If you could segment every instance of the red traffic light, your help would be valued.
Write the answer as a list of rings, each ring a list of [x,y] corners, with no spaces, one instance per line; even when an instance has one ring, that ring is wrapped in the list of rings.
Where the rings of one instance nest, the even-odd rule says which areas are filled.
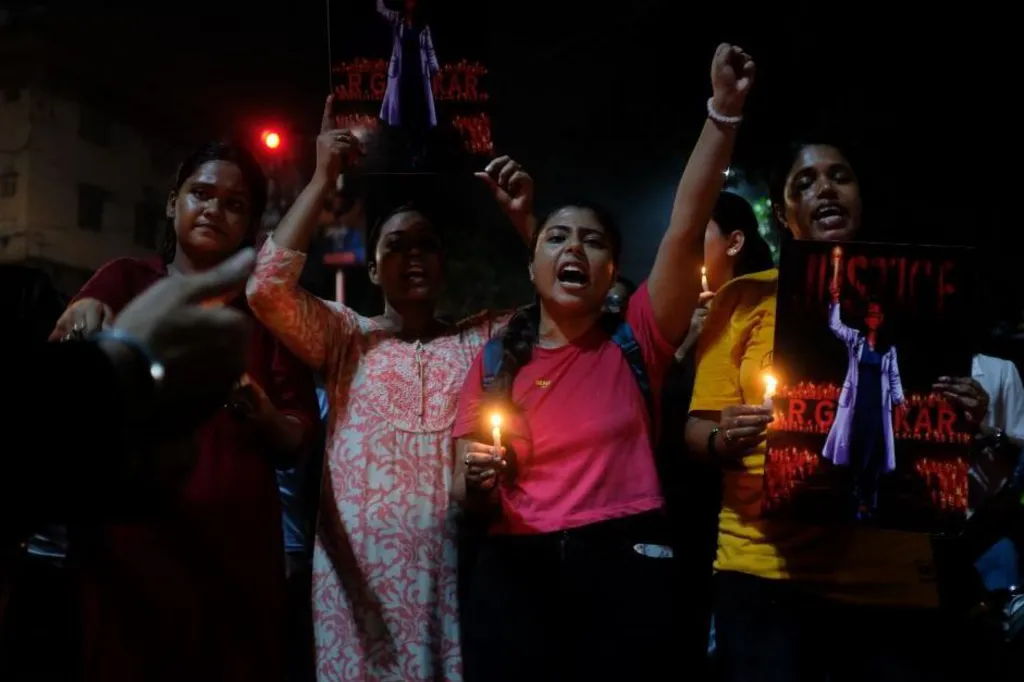
[[[261,134],[261,140],[263,144],[267,149],[274,150],[278,149],[281,144],[281,136],[276,132],[272,130],[264,130]]]

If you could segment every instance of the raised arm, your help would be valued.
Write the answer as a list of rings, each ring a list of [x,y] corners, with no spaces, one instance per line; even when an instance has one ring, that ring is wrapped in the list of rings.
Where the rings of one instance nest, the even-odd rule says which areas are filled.
[[[847,326],[841,321],[840,304],[837,300],[833,300],[829,306],[829,327],[833,334],[841,341],[851,347],[856,341],[858,335],[857,331]]]
[[[249,305],[257,317],[298,357],[314,369],[322,368],[330,352],[345,344],[356,329],[356,318],[353,312],[337,304],[329,304],[301,289],[298,283],[321,208],[344,165],[361,153],[361,144],[351,131],[332,129],[333,98],[328,98],[323,114],[322,131],[317,140],[317,167],[312,180],[301,193],[260,252],[255,271],[247,287]]]
[[[378,13],[386,20],[393,24],[399,24],[402,20],[402,16],[400,12],[388,9],[385,4],[385,0],[377,0],[376,5]]]
[[[520,164],[508,156],[502,156],[492,160],[483,170],[474,174],[489,186],[500,209],[509,219],[524,242],[529,246],[537,223],[534,211],[534,183],[532,177],[524,170]]]
[[[689,159],[678,187],[668,228],[663,237],[648,282],[655,320],[664,338],[675,347],[683,341],[701,290],[697,276],[703,257],[704,234],[718,196],[724,184],[725,172],[729,166],[736,134],[736,124],[742,113],[745,100],[754,80],[754,62],[740,47],[721,44],[715,54],[711,71],[713,95],[709,108],[709,117]]]

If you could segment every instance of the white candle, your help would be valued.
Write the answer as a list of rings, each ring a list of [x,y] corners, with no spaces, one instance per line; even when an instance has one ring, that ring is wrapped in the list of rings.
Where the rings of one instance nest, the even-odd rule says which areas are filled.
[[[765,385],[764,398],[765,405],[770,403],[775,393],[777,385],[777,380],[773,375],[766,373],[763,378],[763,379]]]
[[[833,275],[833,287],[837,289],[840,285],[840,271],[843,252],[842,248],[837,245],[832,251]]]
[[[701,266],[701,279],[702,289],[705,293],[710,291],[706,270],[706,266]]]
[[[501,432],[500,428],[501,424],[501,416],[496,413],[491,416],[492,431],[493,443],[496,453],[494,453],[500,455],[501,445]]]

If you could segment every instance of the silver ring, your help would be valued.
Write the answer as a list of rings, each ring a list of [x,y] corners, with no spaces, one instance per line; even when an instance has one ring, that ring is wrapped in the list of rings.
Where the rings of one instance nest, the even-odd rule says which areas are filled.
[[[730,429],[725,429],[724,434],[724,439],[727,444],[732,444],[734,440],[733,436]]]
[[[464,457],[464,461],[465,465],[469,466],[470,464],[470,455],[467,453]]]

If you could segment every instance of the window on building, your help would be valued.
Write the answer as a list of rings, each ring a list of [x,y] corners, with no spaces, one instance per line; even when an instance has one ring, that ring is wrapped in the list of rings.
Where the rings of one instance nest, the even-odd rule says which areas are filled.
[[[13,171],[6,171],[1,173],[0,174],[0,198],[10,198],[16,196],[17,192],[17,188],[18,174]]]
[[[78,133],[80,138],[104,147],[111,145],[112,129],[111,120],[105,115],[88,105],[82,104],[79,107],[79,126]]]
[[[83,229],[99,232],[102,228],[105,203],[110,196],[104,189],[91,185],[80,183],[78,187],[78,226]]]

